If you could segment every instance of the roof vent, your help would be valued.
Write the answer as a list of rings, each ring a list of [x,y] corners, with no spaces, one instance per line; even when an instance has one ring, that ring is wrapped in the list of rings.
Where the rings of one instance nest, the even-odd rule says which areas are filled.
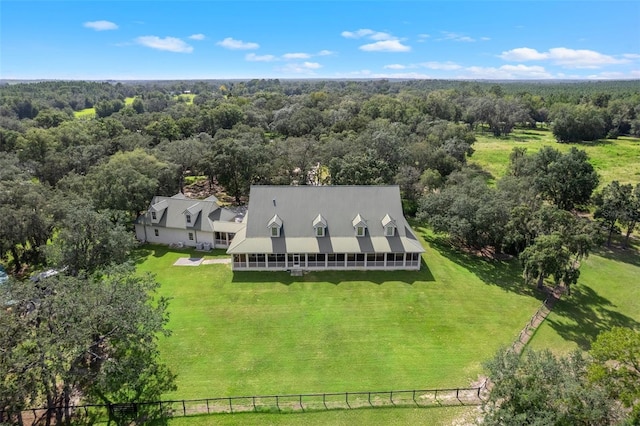
[[[276,206],[276,199],[275,198],[271,201],[273,201],[273,205]]]

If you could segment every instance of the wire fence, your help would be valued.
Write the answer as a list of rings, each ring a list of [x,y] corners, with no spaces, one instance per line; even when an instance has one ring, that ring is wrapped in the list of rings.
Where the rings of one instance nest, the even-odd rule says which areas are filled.
[[[563,291],[562,287],[556,286],[550,293],[522,330],[515,341],[511,345],[510,350],[517,354],[521,353],[524,349],[529,341],[533,336],[535,332],[540,325],[549,314],[556,301],[560,298]]]
[[[165,417],[182,417],[206,414],[254,412],[299,412],[362,408],[367,407],[424,407],[462,405],[481,405],[487,389],[483,386],[466,388],[375,391],[249,396],[223,397],[202,399],[176,400],[137,403],[80,405],[67,407],[35,408],[15,413],[0,412],[0,423],[4,422],[35,425],[44,424],[47,417],[55,417],[55,412],[63,412],[67,410],[73,414],[74,422],[79,424],[100,421],[113,421],[118,424],[125,423],[143,423],[150,418]]]

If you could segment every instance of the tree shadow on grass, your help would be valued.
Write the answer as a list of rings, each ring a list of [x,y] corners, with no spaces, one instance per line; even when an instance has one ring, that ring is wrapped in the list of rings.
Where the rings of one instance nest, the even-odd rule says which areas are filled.
[[[422,236],[433,249],[439,252],[442,256],[455,263],[463,267],[475,275],[486,284],[497,286],[507,291],[521,295],[532,296],[542,301],[547,297],[546,292],[537,291],[534,286],[526,285],[522,277],[522,269],[517,259],[502,260],[485,258],[475,254],[464,252],[454,247],[448,242],[446,238],[431,235],[427,233]]]
[[[360,271],[313,271],[306,273],[302,276],[293,276],[288,272],[264,271],[234,271],[233,275],[232,282],[240,284],[245,283],[278,283],[286,285],[308,282],[329,283],[336,285],[346,282],[369,282],[375,284],[380,285],[390,282],[399,282],[411,285],[417,282],[433,282],[435,280],[429,268],[423,258],[420,271],[380,271],[376,270]]]
[[[640,252],[637,241],[631,239],[630,246],[626,248],[619,244],[607,248],[606,244],[594,251],[595,254],[610,260],[621,262],[640,267]]]
[[[554,316],[548,317],[546,321],[562,338],[568,341],[573,341],[583,350],[589,350],[592,343],[600,332],[609,330],[616,326],[633,328],[637,329],[640,325],[638,321],[617,311],[616,306],[589,287],[577,285],[572,288],[572,294],[568,296],[563,296],[555,305],[553,309]],[[555,317],[563,317],[556,321]]]

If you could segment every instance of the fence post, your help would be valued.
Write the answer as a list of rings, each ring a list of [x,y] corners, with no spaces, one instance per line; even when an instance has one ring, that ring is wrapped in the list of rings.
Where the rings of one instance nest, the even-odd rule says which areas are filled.
[[[229,402],[230,410],[231,413],[233,413],[232,402],[232,398],[228,398]]]
[[[370,406],[372,406],[371,399],[371,392],[368,392],[368,402]]]
[[[186,416],[186,409],[185,400],[182,400],[183,412],[183,416]]]
[[[209,401],[209,399],[206,399],[207,411],[208,414],[210,414]]]
[[[326,404],[326,395],[327,394],[323,393],[323,404],[326,410],[327,409],[328,411],[328,408]]]
[[[348,394],[350,393],[346,392],[345,393],[345,400],[348,407],[351,408],[349,404],[348,398]]]
[[[393,391],[390,391],[390,403],[391,401],[392,405],[396,405],[395,404],[393,401]]]
[[[416,400],[415,398],[416,390],[413,390],[413,393],[412,398],[415,404],[418,405]]]
[[[255,396],[253,396],[252,399],[254,411],[257,411],[255,400]]]
[[[300,394],[299,397],[299,402],[300,408],[303,410],[301,411],[305,411],[303,406],[302,403],[302,394]]]
[[[279,402],[278,395],[276,395],[276,404],[279,412],[280,411],[281,411],[279,406]]]

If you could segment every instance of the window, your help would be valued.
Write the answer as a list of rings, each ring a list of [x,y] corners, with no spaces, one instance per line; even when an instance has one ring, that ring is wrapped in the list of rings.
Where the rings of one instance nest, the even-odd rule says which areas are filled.
[[[356,229],[356,236],[361,237],[365,235],[365,228],[362,226],[358,226]]]
[[[316,229],[316,236],[321,237],[323,237],[325,234],[324,230],[325,231],[324,227],[320,226],[319,225]]]
[[[385,235],[388,237],[394,236],[395,234],[395,228],[392,226],[387,226],[385,229]]]
[[[187,223],[191,223],[191,216],[192,215],[188,214],[186,216],[186,221]]]
[[[159,235],[159,231],[158,229],[154,229],[154,234],[157,238]]]
[[[188,239],[191,241],[195,240],[194,239],[194,234],[191,232],[189,232],[188,235]]]
[[[280,231],[278,227],[274,226],[272,227],[271,228],[271,237],[279,237]]]
[[[157,215],[155,211],[153,211],[152,213],[151,211],[152,220],[157,220]]]

